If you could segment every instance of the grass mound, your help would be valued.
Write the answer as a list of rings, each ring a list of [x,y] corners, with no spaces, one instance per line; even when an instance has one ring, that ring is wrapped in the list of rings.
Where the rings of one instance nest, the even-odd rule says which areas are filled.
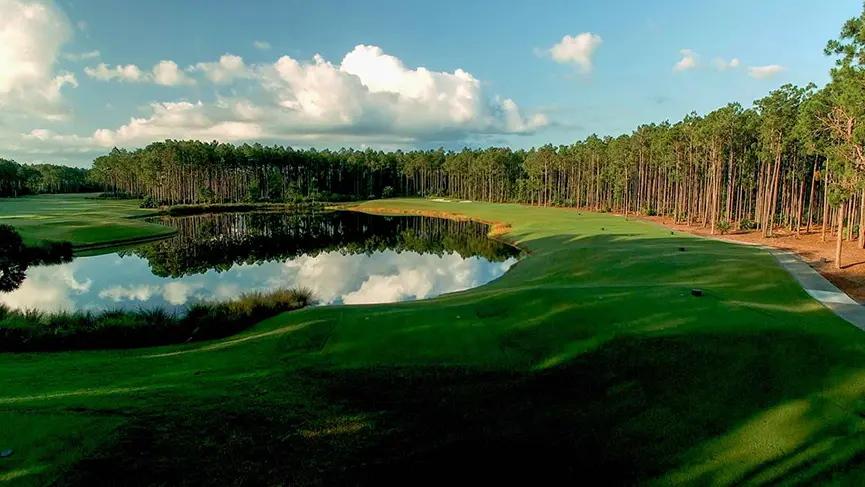
[[[224,302],[201,302],[194,304],[181,316],[160,308],[134,311],[110,310],[99,312],[84,311],[47,313],[35,310],[13,310],[0,303],[0,352],[22,352],[146,347],[220,338],[239,332],[257,322],[284,312],[305,307],[313,301],[312,293],[307,289],[282,289],[270,292],[255,292],[242,295],[236,300]]]

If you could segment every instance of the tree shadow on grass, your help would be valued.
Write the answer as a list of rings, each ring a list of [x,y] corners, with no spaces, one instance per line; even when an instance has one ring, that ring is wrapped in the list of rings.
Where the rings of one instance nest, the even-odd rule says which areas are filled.
[[[569,362],[535,374],[482,372],[468,368],[382,368],[326,373],[316,376],[317,383],[324,384],[332,401],[349,402],[348,408],[379,412],[383,429],[392,432],[375,441],[375,447],[359,452],[351,466],[327,479],[335,483],[392,484],[407,482],[431,485],[461,480],[507,482],[581,481],[591,476],[607,484],[624,485],[662,478],[681,464],[682,454],[734,429],[761,412],[819,391],[825,379],[822,366],[825,358],[820,342],[782,331],[741,337],[710,334],[647,338],[619,337]],[[782,350],[794,348],[806,355],[806,360],[784,360]],[[741,357],[743,340],[751,350]],[[710,457],[697,460],[711,463]]]
[[[399,367],[389,366],[323,370],[318,368],[297,370],[256,386],[233,391],[234,398],[221,403],[178,403],[163,411],[144,414],[121,430],[116,442],[73,468],[58,485],[260,485],[436,485],[468,482],[539,483],[603,479],[603,484],[624,485],[652,482],[682,485],[731,485],[750,480],[778,480],[767,472],[792,458],[797,462],[783,471],[818,479],[862,456],[863,442],[846,445],[854,450],[837,461],[826,450],[812,451],[812,445],[845,432],[832,417],[823,421],[827,363],[826,343],[807,335],[777,330],[741,336],[712,333],[650,337],[625,336],[612,339],[600,347],[557,366],[537,372],[492,370],[468,366]],[[725,461],[723,455],[738,452],[738,443],[750,441],[750,428],[765,421],[760,416],[790,403],[807,402],[801,418],[810,417],[806,432],[784,459],[771,456],[730,473],[739,458],[735,454]],[[783,431],[761,431],[756,441],[773,442]],[[700,467],[694,472],[682,471],[683,464]],[[261,389],[295,393],[262,394]]]
[[[785,479],[821,480],[854,475],[865,445],[856,440],[865,408],[856,401],[864,394],[861,335],[822,310],[798,306],[812,302],[790,278],[776,279],[756,294],[750,289],[785,274],[777,266],[718,261],[718,255],[749,255],[748,250],[708,243],[703,252],[692,239],[667,238],[662,242],[627,242],[637,260],[602,253],[603,247],[618,245],[620,236],[581,238],[579,249],[589,260],[560,259],[558,247],[573,241],[573,236],[536,241],[535,262],[486,287],[440,298],[433,303],[338,309],[339,324],[306,345],[310,358],[300,369],[293,361],[298,355],[275,355],[272,361],[284,364],[285,373],[252,382],[226,382],[222,394],[172,395],[128,421],[114,440],[68,471],[57,485],[275,485],[431,485],[473,482],[534,484],[599,479],[603,484],[720,485],[784,483]],[[457,316],[471,317],[472,323],[448,328],[456,344],[476,339],[477,354],[449,354],[447,345],[438,349],[421,318],[446,326]],[[634,276],[621,290],[568,288],[575,283],[562,273],[577,271],[602,281],[607,271]],[[680,297],[679,289],[694,273],[698,266],[705,298]],[[683,244],[694,260],[690,266],[676,267]],[[311,310],[304,319],[336,315],[337,311]],[[519,277],[523,273],[547,278],[527,285]],[[526,289],[504,292],[516,285]]]

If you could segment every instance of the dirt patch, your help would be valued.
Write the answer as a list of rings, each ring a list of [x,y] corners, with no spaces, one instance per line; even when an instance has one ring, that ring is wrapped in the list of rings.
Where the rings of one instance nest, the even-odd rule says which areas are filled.
[[[348,210],[382,215],[386,214],[397,215],[414,215],[448,219],[456,221],[473,221],[486,224],[490,226],[490,230],[488,236],[527,251],[530,250],[509,239],[504,236],[512,229],[511,225],[501,222],[486,220],[467,216],[463,214],[450,212],[425,210],[371,207],[363,207],[355,206],[344,208]]]
[[[799,235],[786,229],[776,229],[773,238],[763,238],[760,231],[743,231],[731,232],[726,235],[710,235],[710,229],[699,224],[689,226],[682,224],[674,224],[670,218],[658,217],[641,217],[638,219],[663,225],[673,230],[707,237],[763,245],[794,252],[827,279],[858,302],[865,304],[865,250],[859,249],[856,241],[844,241],[841,256],[842,269],[835,269],[835,238],[827,228],[826,242],[821,241],[821,226],[813,225],[810,234],[803,228]]]

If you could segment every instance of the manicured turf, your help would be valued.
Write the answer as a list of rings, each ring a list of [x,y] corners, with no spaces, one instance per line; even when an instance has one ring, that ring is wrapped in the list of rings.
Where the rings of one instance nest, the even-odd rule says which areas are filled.
[[[154,210],[142,210],[138,208],[140,200],[110,200],[86,199],[91,195],[79,194],[65,195],[44,195],[7,199],[0,199],[0,224],[7,224],[15,227],[28,245],[34,245],[44,241],[56,241],[69,242],[78,247],[132,239],[146,238],[170,234],[171,230],[163,226],[145,223],[141,220],[126,218],[132,216],[140,216],[154,213]]]
[[[390,200],[365,206],[457,212],[486,220],[512,223],[509,236],[534,252],[502,278],[484,287],[423,302],[371,306],[311,308],[274,317],[235,337],[211,343],[138,350],[0,356],[0,450],[14,449],[13,457],[0,460],[0,480],[12,485],[135,485],[450,484],[472,482],[541,485],[592,480],[611,485],[738,485],[857,484],[865,475],[865,335],[812,300],[769,256],[758,249],[689,237],[614,216],[506,205]],[[693,286],[705,290],[702,298],[689,295]]]

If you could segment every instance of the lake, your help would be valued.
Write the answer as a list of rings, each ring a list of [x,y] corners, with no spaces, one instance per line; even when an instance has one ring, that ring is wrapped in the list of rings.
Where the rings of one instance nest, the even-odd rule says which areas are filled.
[[[171,311],[181,311],[197,300],[228,300],[250,291],[295,287],[309,287],[321,305],[384,303],[428,298],[480,286],[503,275],[519,259],[519,249],[487,237],[488,226],[480,223],[413,216],[376,216],[355,212],[339,211],[314,214],[258,213],[237,213],[155,218],[150,221],[176,228],[179,232],[171,238],[106,255],[78,257],[65,264],[30,266],[21,282],[14,283],[12,292],[0,293],[0,302],[17,309],[37,309],[42,311],[128,309],[161,307]]]

